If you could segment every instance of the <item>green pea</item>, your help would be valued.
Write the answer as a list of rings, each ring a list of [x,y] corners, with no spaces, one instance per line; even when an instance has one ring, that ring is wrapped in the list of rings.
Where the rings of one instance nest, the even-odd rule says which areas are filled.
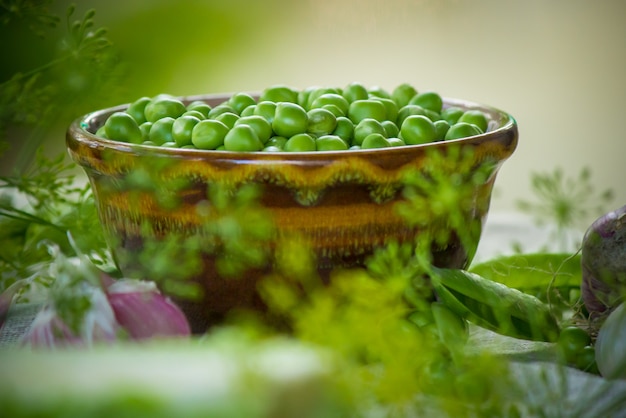
[[[142,134],[142,137],[144,141],[148,140],[150,130],[153,124],[152,122],[147,122],[147,121],[143,123],[139,126],[139,127]]]
[[[280,148],[276,146],[265,146],[262,151],[265,152],[281,152],[284,151]]]
[[[297,134],[306,132],[308,125],[308,116],[303,107],[297,104],[289,102],[279,102],[276,107],[274,120],[272,122],[272,128],[275,134],[289,138]]]
[[[211,110],[211,106],[205,102],[201,101],[202,100],[198,100],[192,102],[187,105],[187,111],[196,111],[203,115],[203,116],[204,117],[200,119],[205,119],[209,117],[210,116],[208,116]]]
[[[366,118],[359,122],[354,128],[354,132],[352,144],[361,145],[364,139],[372,133],[376,133],[385,136],[386,133],[382,123],[374,119]]]
[[[378,100],[384,105],[385,109],[385,119],[388,120],[395,121],[398,115],[399,109],[395,102],[389,98],[379,97],[375,97],[374,100]]]
[[[406,146],[406,143],[401,139],[397,137],[388,137],[387,140],[390,144],[390,145],[394,147],[397,146]]]
[[[276,103],[281,102],[286,102],[297,103],[298,99],[298,94],[297,90],[287,86],[283,85],[275,85],[265,89],[260,95],[259,101],[268,101]]]
[[[255,114],[254,113],[256,108],[256,103],[255,105],[251,105],[242,110],[240,114],[241,117],[251,116]]]
[[[345,142],[349,144],[352,142],[354,133],[354,125],[351,120],[344,116],[336,117],[337,125],[334,131],[333,130],[333,135],[336,135],[342,138]]]
[[[569,326],[562,329],[557,340],[557,346],[564,358],[567,362],[574,363],[583,349],[591,343],[591,339],[588,333],[579,327],[573,326]]]
[[[206,119],[201,121],[193,127],[191,138],[191,142],[196,148],[210,150],[215,149],[224,144],[225,135],[230,131],[229,127],[219,120],[211,119]]]
[[[182,116],[192,116],[201,120],[208,118],[201,112],[197,110],[187,110],[186,112],[181,115]]]
[[[160,145],[161,147],[172,148],[177,148],[177,144],[173,141],[168,141],[170,142],[166,142]]]
[[[107,138],[118,141],[139,144],[144,140],[138,124],[132,116],[125,112],[116,112],[108,117],[104,125],[104,130]]]
[[[99,127],[95,133],[95,136],[102,138],[108,139],[107,135],[106,134],[106,130],[104,125],[103,124],[100,128]]]
[[[450,127],[450,125],[446,120],[442,119],[434,122],[434,124],[436,132],[436,136],[437,140],[444,140],[445,137]]]
[[[254,110],[254,114],[264,117],[267,121],[271,124],[274,119],[276,110],[276,103],[271,101],[260,101],[256,106]]]
[[[405,119],[400,128],[400,135],[407,145],[414,145],[427,143],[435,141],[437,137],[437,133],[433,122],[425,116],[421,115],[411,115]]]
[[[303,152],[316,151],[316,142],[314,138],[310,134],[304,133],[299,133],[290,137],[286,142],[284,147],[284,151],[291,152]]]
[[[365,138],[362,143],[361,146],[362,149],[366,149],[383,148],[390,147],[391,145],[387,139],[381,134],[377,133],[372,133]]]
[[[230,105],[226,104],[221,104],[219,105],[214,107],[210,110],[208,114],[208,118],[212,118],[213,119],[217,118],[220,114],[227,113],[237,114],[236,113],[236,112]]]
[[[149,140],[159,145],[168,142],[174,141],[172,133],[173,123],[174,125],[175,119],[172,117],[164,117],[154,122],[150,130],[149,135]]]
[[[441,113],[442,118],[447,121],[450,125],[453,125],[458,122],[459,118],[463,115],[464,111],[462,108],[456,106],[452,106],[442,110]]]
[[[227,127],[232,128],[235,124],[239,117],[237,114],[229,112],[225,112],[218,115],[213,120],[217,120],[225,124]]]
[[[458,122],[457,124],[451,125],[446,134],[444,138],[446,140],[450,140],[463,138],[483,134],[480,130],[476,125],[464,122]]]
[[[256,100],[249,94],[244,92],[239,92],[232,95],[227,102],[228,105],[232,107],[232,108],[236,114],[240,115],[243,110],[247,107],[256,104]]]
[[[253,128],[257,135],[260,141],[265,144],[269,140],[272,135],[272,129],[271,125],[264,117],[257,115],[251,115],[249,116],[242,116],[235,122],[234,127],[244,124]]]
[[[391,95],[388,91],[383,88],[379,86],[373,86],[368,89],[368,97],[371,98],[380,98],[391,99]]]
[[[426,112],[421,106],[409,104],[399,109],[398,115],[396,121],[397,126],[402,126],[403,122],[408,116],[417,115],[422,115],[426,116]]]
[[[392,121],[390,120],[386,120],[381,123],[385,132],[385,137],[389,138],[393,137],[397,137],[399,133],[399,129],[397,125]]]
[[[319,87],[312,90],[309,95],[305,107],[304,105],[305,109],[309,110],[315,107],[312,104],[322,96],[329,94],[339,94],[340,90],[336,88],[328,87]]]
[[[351,102],[348,112],[348,116],[354,124],[358,124],[362,120],[368,118],[374,119],[380,122],[386,119],[386,113],[385,106],[378,100],[368,99],[366,100],[358,100]]]
[[[287,138],[280,136],[272,136],[265,145],[267,146],[265,147],[273,146],[278,148],[283,149],[286,142],[287,142]]]
[[[151,102],[151,98],[147,97],[141,97],[129,105],[126,112],[134,118],[138,125],[140,125],[146,121],[145,112],[146,105]]]
[[[331,105],[336,106],[340,110],[343,115],[347,114],[349,107],[349,103],[342,95],[335,93],[325,93],[318,97],[312,102],[311,107],[312,109],[317,108],[323,108],[324,106]]]
[[[158,97],[153,99],[148,103],[146,105],[144,113],[147,121],[154,122],[165,117],[177,118],[183,114],[187,110],[184,104],[180,100],[169,97]]]
[[[406,106],[414,96],[418,94],[417,90],[411,85],[407,83],[402,83],[393,90],[391,94],[392,99],[395,101],[399,108]]]
[[[322,135],[315,140],[316,144],[316,151],[338,151],[347,150],[348,146],[345,141],[336,135]]]
[[[308,121],[307,132],[316,135],[325,135],[333,132],[337,125],[337,119],[335,115],[328,110],[321,108],[315,108],[308,111],[307,113]]]
[[[297,102],[295,102],[303,108],[308,107],[308,106],[312,101],[309,100],[312,93],[318,89],[319,87],[314,86],[310,86],[298,92]]]
[[[200,121],[200,119],[193,116],[182,116],[174,120],[172,127],[172,137],[179,147],[186,145],[192,144],[191,138],[193,129]]]
[[[353,82],[344,88],[342,92],[343,97],[350,103],[359,100],[365,100],[369,98],[369,94],[367,88],[362,84],[357,82]]]
[[[458,122],[463,122],[470,123],[475,125],[484,133],[487,129],[488,125],[488,121],[486,115],[482,111],[470,109],[466,111],[462,114],[458,120]]]
[[[329,111],[335,115],[335,117],[344,116],[345,116],[345,113],[337,106],[333,104],[327,104],[321,107],[321,108]]]
[[[410,100],[409,104],[413,104],[421,106],[422,108],[430,110],[434,112],[439,113],[442,111],[443,101],[441,97],[438,93],[429,91],[427,92],[423,92],[416,95]]]
[[[240,124],[229,130],[224,139],[224,147],[226,151],[245,152],[249,152],[260,151],[264,148],[263,144],[259,139],[256,132],[251,126],[244,124]]]

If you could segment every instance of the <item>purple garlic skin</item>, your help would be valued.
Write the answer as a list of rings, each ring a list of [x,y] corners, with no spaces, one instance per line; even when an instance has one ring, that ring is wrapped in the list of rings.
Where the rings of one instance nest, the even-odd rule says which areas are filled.
[[[581,253],[582,280],[581,287],[583,301],[592,318],[606,315],[622,301],[626,292],[626,205],[602,216],[592,223],[584,235]]]
[[[179,307],[172,302],[169,298],[161,294],[154,283],[130,279],[121,279],[116,281],[108,287],[107,294],[109,301],[119,325],[126,330],[131,339],[140,340],[158,337],[186,337],[191,334],[190,327],[186,317]]]

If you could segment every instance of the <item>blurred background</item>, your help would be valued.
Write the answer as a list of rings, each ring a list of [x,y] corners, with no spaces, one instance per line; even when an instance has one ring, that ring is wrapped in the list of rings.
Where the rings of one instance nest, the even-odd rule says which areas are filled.
[[[180,95],[260,90],[272,84],[285,84],[300,88],[316,85],[342,87],[353,81],[389,89],[406,81],[420,90],[434,90],[445,96],[467,99],[501,108],[516,117],[520,132],[519,148],[500,170],[491,211],[513,211],[518,199],[532,199],[531,172],[550,172],[559,166],[567,176],[577,176],[583,167],[589,167],[596,190],[614,189],[614,208],[626,204],[626,188],[620,183],[626,176],[626,133],[621,131],[626,97],[626,2],[619,0],[324,0],[132,0],[89,0],[78,2],[69,22],[82,19],[88,9],[95,9],[93,30],[105,26],[111,46],[101,58],[95,45],[81,50],[81,58],[50,66],[69,49],[61,40],[68,31],[65,17],[70,1],[2,1],[1,66],[3,129],[9,141],[0,159],[2,175],[21,170],[32,158],[36,144],[44,143],[48,152],[63,151],[65,130],[73,119],[89,111],[161,93]],[[50,89],[38,90],[24,82],[9,89],[12,77],[45,66],[52,67],[32,85],[45,81]],[[48,28],[45,22],[35,24],[25,5],[42,8],[61,18],[55,28]]]

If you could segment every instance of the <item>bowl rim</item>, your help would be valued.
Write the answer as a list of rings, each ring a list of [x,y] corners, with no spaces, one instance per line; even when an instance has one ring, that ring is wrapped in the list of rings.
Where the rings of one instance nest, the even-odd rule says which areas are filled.
[[[501,122],[500,126],[481,134],[452,140],[430,142],[422,144],[370,149],[291,152],[287,151],[243,151],[209,150],[129,143],[103,138],[96,135],[89,130],[97,126],[97,121],[117,111],[122,111],[128,108],[131,103],[127,103],[92,111],[73,120],[66,132],[66,140],[68,145],[72,142],[84,144],[90,148],[106,148],[125,153],[145,153],[194,158],[243,159],[271,160],[330,159],[339,159],[351,156],[371,157],[384,153],[385,155],[398,154],[414,151],[423,151],[433,148],[445,148],[456,145],[476,145],[500,136],[509,137],[511,141],[517,143],[517,121],[511,114],[495,107],[468,100],[448,97],[442,97],[444,108],[457,106],[466,110],[475,109],[488,113],[493,121],[495,117]],[[187,103],[199,100],[226,100],[235,93],[211,93],[205,94],[182,96],[170,96]],[[258,99],[259,93],[247,93]]]

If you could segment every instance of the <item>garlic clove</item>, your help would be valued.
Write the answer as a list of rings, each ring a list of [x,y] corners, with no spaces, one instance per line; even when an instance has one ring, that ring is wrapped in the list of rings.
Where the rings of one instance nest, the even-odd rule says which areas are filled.
[[[180,308],[158,290],[154,282],[143,281],[132,279],[119,279],[107,288],[108,299],[118,322],[126,331],[131,338],[139,340],[157,337],[184,337],[190,335],[190,327],[186,317]]]

